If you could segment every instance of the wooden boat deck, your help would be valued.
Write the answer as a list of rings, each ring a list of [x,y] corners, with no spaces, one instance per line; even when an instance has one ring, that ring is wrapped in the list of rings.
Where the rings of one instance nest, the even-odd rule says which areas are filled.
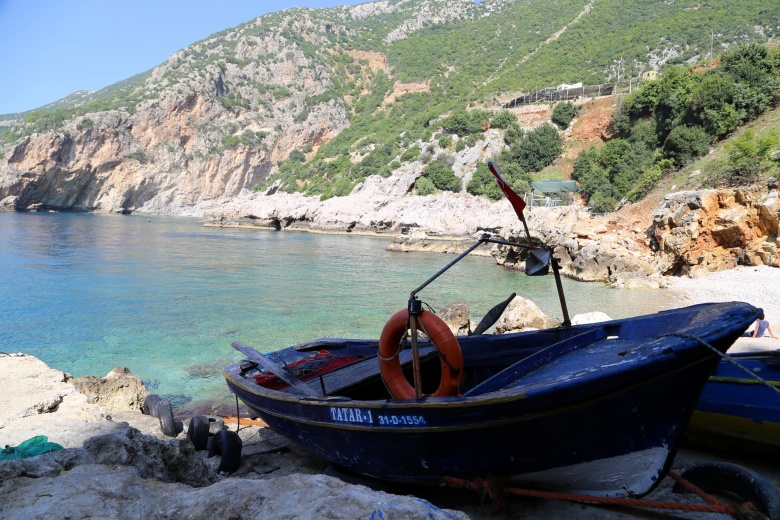
[[[379,377],[380,371],[378,357],[374,355],[352,364],[338,368],[308,381],[302,382],[312,391],[322,396],[324,386],[326,396],[332,396],[337,395],[348,388],[355,387]],[[399,355],[402,366],[411,365],[412,357],[412,350],[402,350]],[[431,347],[420,347],[420,360],[426,359],[435,354],[435,349]]]

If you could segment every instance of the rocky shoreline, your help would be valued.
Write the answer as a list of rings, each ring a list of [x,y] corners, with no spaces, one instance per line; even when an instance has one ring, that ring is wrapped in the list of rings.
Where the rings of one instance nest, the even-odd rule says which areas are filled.
[[[45,435],[66,449],[22,460],[0,462],[0,517],[6,519],[59,518],[164,519],[181,518],[205,519],[220,518],[366,518],[457,519],[469,518],[462,512],[444,510],[418,497],[395,495],[351,484],[326,474],[323,463],[296,451],[287,441],[262,426],[242,426],[239,434],[243,442],[243,465],[232,475],[218,473],[219,457],[207,458],[206,452],[197,452],[183,432],[173,439],[162,435],[158,419],[141,413],[139,401],[148,393],[138,378],[125,369],[116,369],[104,378],[72,378],[33,357],[22,354],[0,354],[0,371],[7,375],[0,384],[0,443],[13,446],[34,435]]]
[[[534,240],[551,248],[561,260],[562,274],[575,280],[602,282],[617,288],[666,288],[669,275],[699,276],[744,265],[780,266],[778,230],[780,226],[780,200],[777,189],[756,186],[736,189],[680,192],[626,206],[617,212],[603,216],[594,216],[585,208],[577,206],[527,208],[525,215]],[[330,233],[351,233],[393,237],[388,249],[401,252],[419,251],[461,253],[485,232],[510,241],[525,241],[525,230],[506,199],[494,202],[467,194],[443,193],[435,196],[409,197],[417,177],[411,168],[386,178],[371,176],[347,197],[336,197],[323,201],[316,197],[275,192],[257,193],[223,201],[204,210],[204,224],[211,226],[250,227]],[[522,264],[522,257],[506,246],[483,247],[478,254],[492,255],[501,266],[514,267]]]

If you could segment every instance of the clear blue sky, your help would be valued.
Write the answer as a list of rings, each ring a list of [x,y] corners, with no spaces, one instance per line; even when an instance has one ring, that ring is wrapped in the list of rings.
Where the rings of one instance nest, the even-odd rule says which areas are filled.
[[[368,0],[221,0],[217,1],[183,0],[0,0],[0,114],[21,112],[37,108],[80,90],[95,91],[161,64],[172,54],[209,35],[251,20],[264,14],[298,6],[319,8],[364,3]]]

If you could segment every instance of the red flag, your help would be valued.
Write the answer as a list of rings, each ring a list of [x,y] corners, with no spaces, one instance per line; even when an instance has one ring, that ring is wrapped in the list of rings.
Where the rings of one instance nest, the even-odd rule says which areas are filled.
[[[526,205],[524,201],[509,185],[501,176],[496,166],[492,161],[488,161],[488,168],[495,177],[501,189],[506,196],[508,198],[520,220],[524,220],[522,212]]]

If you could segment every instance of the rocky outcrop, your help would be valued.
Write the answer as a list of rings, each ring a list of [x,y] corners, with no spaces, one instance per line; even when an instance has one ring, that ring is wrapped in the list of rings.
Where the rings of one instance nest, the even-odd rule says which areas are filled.
[[[141,410],[145,398],[149,393],[140,378],[134,375],[125,367],[117,367],[107,374],[104,378],[92,376],[85,376],[73,379],[72,383],[79,392],[87,396],[88,402],[104,406],[110,410],[119,410],[136,411]]]
[[[166,483],[153,479],[144,479],[130,466],[80,465],[60,474],[34,478],[19,478],[0,482],[3,500],[0,504],[0,515],[7,520],[38,518],[109,518],[122,520],[187,518],[195,520],[207,520],[215,518],[338,519],[373,518],[406,518],[414,520],[439,520],[468,519],[464,513],[440,509],[429,502],[412,496],[399,496],[345,483],[338,479],[324,475],[306,475],[296,474],[268,480],[226,478],[207,487],[192,487],[182,483]]]
[[[495,328],[495,333],[500,334],[525,330],[545,329],[560,326],[559,322],[543,313],[536,304],[532,301],[522,297],[516,296],[507,307],[496,323]]]
[[[126,421],[132,420],[135,426],[147,434],[153,434],[163,437],[158,419],[127,410],[136,410],[135,405],[139,394],[146,392],[142,384],[140,389],[135,386],[136,375],[122,374],[116,378],[80,378],[91,397],[79,391],[70,375],[51,368],[37,358],[21,354],[4,355],[0,353],[0,372],[9,376],[0,380],[0,438],[3,444],[17,445],[33,436],[42,435],[67,448],[81,447],[85,440],[96,435],[118,432],[127,426]],[[123,383],[131,381],[127,388],[133,388],[129,395]],[[106,383],[93,385],[89,381],[101,381],[105,379]],[[102,389],[109,390],[105,395],[99,393]],[[100,403],[114,406],[112,410]]]
[[[659,255],[663,260],[663,270],[665,274],[680,274],[695,277],[714,271],[730,269],[738,265],[759,265],[780,266],[778,231],[780,227],[780,200],[776,189],[769,190],[759,187],[725,190],[706,190],[683,192],[668,195],[653,214],[653,236]]]
[[[235,196],[250,189],[267,176],[274,163],[305,143],[318,143],[333,137],[346,126],[346,111],[335,104],[327,105],[313,115],[309,125],[290,124],[286,131],[267,136],[261,145],[238,137],[230,148],[218,147],[223,138],[230,138],[236,115],[200,92],[194,91],[164,97],[146,104],[134,114],[118,111],[91,113],[66,124],[64,133],[33,134],[14,146],[0,162],[0,201],[14,195],[14,208],[18,210],[73,210],[112,213],[183,214],[200,215],[202,206],[220,198]],[[247,126],[260,130],[261,121],[244,121]],[[211,132],[202,131],[207,120]]]

